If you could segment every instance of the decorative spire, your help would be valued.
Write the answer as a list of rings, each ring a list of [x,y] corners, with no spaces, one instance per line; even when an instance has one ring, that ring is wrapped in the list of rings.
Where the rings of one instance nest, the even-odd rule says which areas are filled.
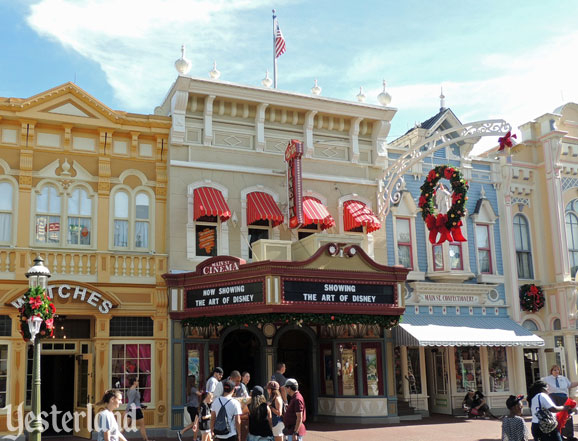
[[[316,78],[314,81],[314,85],[312,89],[311,88],[311,92],[313,95],[317,95],[317,96],[321,94],[322,89],[319,85],[318,87],[318,82]]]
[[[211,79],[215,80],[219,79],[221,74],[219,70],[217,70],[216,65],[216,61],[214,61],[213,66],[213,68],[209,73]]]
[[[181,58],[175,61],[175,67],[179,75],[185,75],[190,71],[191,67],[191,62],[186,58],[185,57],[185,45],[181,45]]]
[[[485,199],[486,198],[486,194],[483,184],[481,187],[480,193],[480,197],[481,199]]]
[[[377,97],[380,104],[384,106],[388,106],[390,104],[391,100],[391,96],[390,94],[386,92],[386,82],[387,81],[383,80],[383,90]]]
[[[269,88],[270,88],[273,82],[269,76],[269,72],[267,69],[266,73],[266,77],[261,82],[264,87]]]
[[[366,98],[366,96],[363,92],[363,87],[360,86],[360,90],[359,92],[356,96],[357,100],[362,103],[365,102]]]
[[[446,109],[445,104],[445,97],[443,93],[443,86],[440,86],[441,92],[439,99],[440,97],[440,112],[444,111]]]

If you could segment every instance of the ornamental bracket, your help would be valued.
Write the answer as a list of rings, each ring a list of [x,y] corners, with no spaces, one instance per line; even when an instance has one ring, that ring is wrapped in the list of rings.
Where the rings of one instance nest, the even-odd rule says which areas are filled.
[[[493,119],[474,122],[465,124],[442,131],[427,132],[425,140],[412,146],[394,163],[386,168],[378,179],[378,215],[381,221],[385,220],[392,204],[400,202],[404,180],[403,176],[411,167],[425,158],[431,156],[437,151],[453,144],[486,136],[504,136],[511,128],[510,124],[501,119]]]

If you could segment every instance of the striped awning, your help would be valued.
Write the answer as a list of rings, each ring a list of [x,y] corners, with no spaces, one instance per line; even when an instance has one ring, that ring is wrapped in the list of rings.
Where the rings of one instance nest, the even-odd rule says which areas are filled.
[[[349,231],[362,226],[366,227],[368,233],[375,231],[381,228],[381,222],[365,204],[359,201],[353,200],[349,200],[344,203],[344,230]]]
[[[231,217],[231,212],[221,192],[215,188],[209,187],[201,187],[194,190],[194,216],[195,220],[205,216],[218,216],[224,222]]]
[[[247,195],[247,224],[250,225],[257,221],[264,220],[271,221],[273,228],[284,222],[284,217],[281,211],[271,195],[263,192],[252,192]]]
[[[544,340],[507,317],[475,316],[449,316],[413,315],[405,314],[397,327],[393,328],[394,341],[397,345],[410,346],[518,346],[531,347],[544,346]]]
[[[303,197],[303,209],[304,225],[316,224],[320,225],[322,230],[330,228],[335,225],[335,221],[324,205],[317,199],[309,196]]]

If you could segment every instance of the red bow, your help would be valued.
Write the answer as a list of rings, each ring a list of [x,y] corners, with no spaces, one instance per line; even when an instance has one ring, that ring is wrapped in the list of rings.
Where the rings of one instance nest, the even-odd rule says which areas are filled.
[[[463,235],[461,230],[461,226],[463,225],[462,221],[460,221],[455,225],[457,226],[452,227],[451,232],[452,237],[455,242],[465,242],[467,241],[465,237]]]
[[[452,234],[446,226],[447,220],[447,215],[443,214],[438,214],[437,216],[431,215],[426,216],[426,224],[428,228],[429,232],[429,239],[430,243],[435,244],[441,244],[447,240],[448,241],[453,242]],[[440,238],[436,241],[438,233],[440,234]]]
[[[514,134],[512,136],[511,131],[508,131],[504,137],[500,137],[498,140],[499,144],[499,148],[498,151],[502,151],[507,147],[511,148],[514,144],[512,138],[516,138],[517,140],[517,136],[518,135]]]

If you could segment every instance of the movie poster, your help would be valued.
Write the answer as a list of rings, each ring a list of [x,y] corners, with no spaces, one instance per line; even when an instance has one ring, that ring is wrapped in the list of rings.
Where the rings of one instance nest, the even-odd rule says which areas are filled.
[[[374,348],[369,348],[365,350],[366,372],[366,377],[368,392],[368,396],[377,396],[379,393],[379,378],[378,373],[377,354],[377,350]]]
[[[355,382],[355,354],[352,348],[344,348],[341,355],[341,371],[342,375],[343,395],[346,396],[356,395]]]
[[[187,362],[188,368],[188,376],[195,376],[198,380],[199,378],[199,374],[200,362],[199,351],[197,350],[188,350],[188,358]]]

